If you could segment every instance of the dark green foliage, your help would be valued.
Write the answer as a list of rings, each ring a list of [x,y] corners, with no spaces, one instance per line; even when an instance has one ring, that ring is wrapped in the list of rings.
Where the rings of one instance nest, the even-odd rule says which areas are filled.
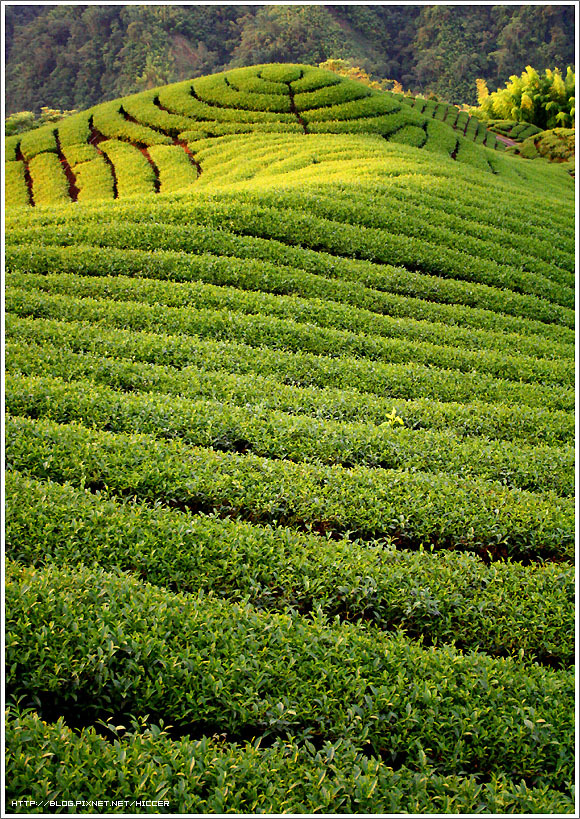
[[[98,8],[80,6],[46,7],[10,6],[7,11],[7,112],[51,106],[83,108],[120,96],[231,67],[273,62],[318,63],[338,55],[347,56],[374,74],[399,80],[405,88],[434,92],[451,102],[475,102],[475,78],[484,77],[493,89],[530,63],[540,70],[555,65],[564,66],[574,62],[574,15],[571,6],[504,6],[449,8],[380,5],[372,7],[336,6],[270,7],[178,7],[163,9],[144,6],[114,6]],[[295,76],[289,73],[265,77],[269,81]],[[317,87],[313,76],[300,90]]]
[[[128,570],[151,583],[180,591],[195,592],[211,589],[217,595],[235,600],[248,597],[254,605],[272,610],[290,607],[303,612],[319,608],[329,616],[352,621],[364,620],[383,629],[400,629],[431,642],[451,641],[464,648],[477,648],[495,656],[511,655],[527,661],[567,665],[573,663],[573,567],[551,563],[526,568],[518,563],[495,563],[487,567],[473,555],[450,552],[427,553],[394,550],[384,543],[370,544],[344,539],[337,541],[276,527],[261,526],[204,515],[191,515],[108,498],[63,485],[31,479],[16,473],[8,473],[6,480],[7,525],[6,538],[8,556],[27,565],[91,565]],[[29,501],[25,509],[19,500],[25,495]]]
[[[144,333],[135,334],[119,331],[91,330],[85,326],[65,325],[61,322],[21,319],[7,316],[9,371],[33,375],[45,373],[70,381],[86,378],[128,392],[162,392],[194,399],[213,399],[243,406],[257,405],[264,410],[276,409],[293,414],[306,414],[318,419],[383,424],[395,411],[407,429],[449,430],[459,437],[483,436],[493,439],[557,446],[573,441],[575,429],[573,413],[505,404],[437,402],[426,399],[396,399],[389,396],[328,387],[317,388],[285,383],[282,359],[280,368],[267,375],[259,374],[261,365],[267,373],[268,360],[263,353],[255,358],[255,370],[248,369],[252,351],[244,358],[241,350],[238,358],[220,359],[221,345],[206,343],[200,346],[205,358],[183,370],[154,362],[167,358],[167,346],[164,351],[151,344],[152,337]],[[162,341],[170,348],[176,340],[166,336]]]
[[[574,163],[575,149],[575,129],[557,128],[550,130],[528,134],[527,129],[521,133],[519,138],[521,142],[515,147],[509,149],[509,151],[528,159],[536,159],[543,156],[553,162],[566,163]]]
[[[236,335],[238,313],[240,331],[246,325],[242,317],[250,314],[263,336],[263,346],[294,348],[292,337],[302,338],[304,347],[327,355],[334,351],[343,354],[393,363],[414,362],[467,373],[478,371],[507,380],[570,387],[575,382],[571,360],[539,359],[535,356],[511,355],[510,339],[500,351],[478,349],[474,351],[453,348],[453,331],[414,322],[393,321],[390,317],[380,317],[369,311],[357,311],[337,305],[322,306],[305,299],[244,292],[237,288],[219,287],[198,283],[166,283],[125,276],[76,278],[65,274],[34,275],[28,272],[23,274],[13,273],[8,276],[9,287],[27,288],[74,297],[107,298],[112,301],[129,302],[189,309],[191,327],[204,325],[203,311],[211,323],[210,311],[221,312],[228,309],[232,314],[232,335]],[[279,328],[280,342],[268,341],[267,327]],[[179,313],[174,311],[173,315],[179,322]],[[246,336],[249,341],[260,336]],[[272,318],[281,320],[271,323]]]
[[[392,411],[380,425],[332,422],[267,409],[235,407],[212,400],[191,401],[163,393],[127,395],[82,379],[70,385],[51,377],[6,377],[6,408],[11,414],[53,419],[61,423],[79,422],[89,427],[117,432],[142,432],[169,439],[178,438],[186,443],[226,451],[250,451],[260,456],[303,463],[323,463],[350,466],[357,464],[383,468],[451,474],[465,477],[474,475],[501,482],[508,486],[541,492],[551,490],[568,497],[574,494],[574,448],[534,447],[482,441],[478,438],[461,441],[452,430],[442,433],[405,430],[403,419]]]
[[[427,135],[424,129],[414,125],[405,125],[397,131],[390,137],[390,141],[396,142],[400,144],[409,145],[415,147],[423,147],[427,139]]]
[[[541,133],[541,129],[534,125],[528,123],[518,122],[514,120],[492,120],[487,121],[487,125],[490,130],[495,131],[512,139],[518,141],[530,136]]]
[[[318,751],[311,743],[300,745],[291,741],[276,741],[272,747],[260,748],[258,743],[226,743],[221,739],[175,740],[161,727],[137,720],[126,729],[109,723],[105,738],[89,727],[73,733],[61,720],[48,726],[35,711],[9,707],[6,734],[8,799],[60,799],[63,792],[74,799],[99,801],[107,793],[129,795],[146,790],[160,806],[154,804],[140,808],[141,813],[232,813],[260,811],[267,814],[287,812],[308,813],[315,808],[325,812],[368,813],[495,813],[501,811],[529,813],[572,813],[573,798],[557,790],[512,782],[503,775],[492,775],[490,783],[478,784],[476,777],[444,776],[423,765],[416,771],[403,766],[396,771],[378,759],[359,751],[349,741],[325,742]],[[87,807],[90,812],[125,813],[127,805]],[[34,781],[30,781],[30,756],[38,760]],[[11,809],[16,813],[32,813],[44,810],[20,806]],[[74,809],[84,812],[81,804]]]
[[[454,371],[416,363],[390,363],[388,356],[361,357],[361,344],[365,340],[335,332],[320,330],[293,321],[264,316],[237,314],[225,309],[167,307],[128,301],[112,302],[101,299],[56,295],[20,288],[10,288],[6,293],[7,308],[16,315],[38,318],[60,318],[70,322],[88,321],[97,322],[104,328],[157,332],[222,341],[238,342],[243,348],[256,350],[255,360],[267,350],[283,352],[274,357],[280,362],[285,361],[289,372],[301,372],[301,383],[325,385],[323,373],[339,385],[381,393],[380,382],[397,398],[411,398],[419,384],[424,396],[444,401],[477,399],[497,402],[515,400],[530,406],[569,410],[574,406],[574,391],[572,387],[522,383],[494,377],[484,373]],[[192,363],[195,359],[195,344],[184,342],[179,358],[170,360]],[[337,357],[337,343],[342,355]],[[310,375],[304,372],[310,365]]]
[[[496,660],[477,653],[463,655],[451,646],[428,650],[402,636],[381,635],[349,624],[329,625],[323,617],[307,618],[258,612],[247,605],[235,605],[208,597],[173,594],[121,575],[108,575],[101,570],[25,569],[13,564],[8,569],[6,600],[8,614],[7,687],[17,697],[48,692],[60,706],[74,707],[76,714],[94,718],[121,713],[153,713],[179,727],[210,723],[229,733],[248,729],[258,734],[335,742],[342,738],[389,761],[418,771],[427,763],[446,776],[474,769],[489,775],[509,770],[516,781],[524,777],[530,786],[570,788],[574,759],[568,742],[573,720],[573,674],[525,665],[512,659]]]
[[[33,227],[25,231],[13,230],[11,236],[18,244],[9,244],[6,251],[9,270],[46,274],[52,269],[89,276],[131,276],[176,281],[198,280],[221,285],[233,285],[244,290],[257,290],[322,298],[368,309],[375,313],[472,328],[476,330],[515,334],[509,340],[510,350],[539,356],[573,358],[573,332],[568,328],[496,312],[513,306],[513,311],[529,302],[516,295],[486,287],[411,272],[404,269],[339,258],[252,237],[241,236],[199,225],[181,226],[131,223],[128,217],[125,222],[80,223],[73,238],[64,226],[55,226],[45,232]],[[46,240],[62,242],[64,246],[39,246],[38,239],[43,235]],[[505,342],[486,336],[485,345],[505,347]],[[191,247],[197,252],[190,254],[179,248]],[[160,251],[147,252],[153,243]],[[479,350],[483,342],[470,345]],[[227,260],[235,258],[235,267]]]
[[[573,550],[573,503],[550,492],[538,494],[512,489],[477,478],[466,479],[450,475],[380,470],[359,466],[351,468],[275,461],[248,454],[241,455],[189,447],[177,440],[165,441],[141,434],[115,434],[91,430],[75,424],[60,425],[50,421],[13,418],[6,424],[6,458],[12,467],[39,477],[96,488],[107,487],[119,495],[226,514],[250,516],[251,521],[269,523],[276,521],[290,526],[340,534],[351,532],[367,539],[392,537],[402,545],[429,545],[465,549],[489,548],[516,557],[538,556],[568,558]]]

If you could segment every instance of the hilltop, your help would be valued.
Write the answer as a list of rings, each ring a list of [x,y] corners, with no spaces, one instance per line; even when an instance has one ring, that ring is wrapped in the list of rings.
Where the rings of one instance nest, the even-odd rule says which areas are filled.
[[[139,813],[569,813],[573,811],[574,387],[574,182],[562,165],[508,155],[491,132],[453,107],[381,92],[306,64],[262,64],[167,85],[107,102],[45,127],[6,140],[6,333],[7,799],[36,801],[11,807],[14,812],[44,812],[44,802],[66,797],[88,803],[107,793],[157,804],[132,806]]]
[[[96,106],[81,113],[6,140],[7,205],[54,204],[69,201],[110,200],[136,194],[176,191],[197,182],[199,187],[218,186],[258,176],[261,183],[279,184],[310,168],[314,178],[327,178],[325,168],[310,167],[335,160],[336,149],[348,163],[369,155],[375,160],[390,156],[384,142],[423,149],[423,156],[451,157],[460,167],[469,166],[503,181],[541,178],[550,186],[549,170],[518,166],[497,153],[504,146],[476,120],[452,106],[374,90],[326,70],[303,66],[254,66],[171,85]],[[495,149],[487,150],[473,144],[477,143]]]

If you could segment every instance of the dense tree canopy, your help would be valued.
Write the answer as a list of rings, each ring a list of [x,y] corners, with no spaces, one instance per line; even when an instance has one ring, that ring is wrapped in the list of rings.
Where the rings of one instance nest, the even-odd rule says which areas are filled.
[[[319,63],[331,58],[348,60],[376,77],[388,77],[418,92],[432,92],[452,102],[475,102],[475,79],[481,77],[492,87],[502,85],[508,75],[521,72],[528,63],[540,70],[574,63],[574,10],[572,6],[339,6],[235,6],[7,5],[6,10],[6,113],[27,110],[38,112],[42,106],[53,108],[82,108],[129,93],[231,67],[273,61]]]

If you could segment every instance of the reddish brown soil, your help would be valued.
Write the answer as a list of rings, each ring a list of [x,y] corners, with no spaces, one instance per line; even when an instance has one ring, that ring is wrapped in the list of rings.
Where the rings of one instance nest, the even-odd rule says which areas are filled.
[[[57,148],[57,153],[58,157],[67,179],[70,199],[74,202],[78,201],[79,189],[76,184],[76,178],[65,156],[62,151],[58,134],[58,130],[54,131]]]
[[[22,162],[24,166],[24,176],[29,198],[29,204],[34,207],[35,203],[34,201],[32,181],[29,169],[28,164],[23,155],[19,143],[16,149],[15,156],[16,160]]]

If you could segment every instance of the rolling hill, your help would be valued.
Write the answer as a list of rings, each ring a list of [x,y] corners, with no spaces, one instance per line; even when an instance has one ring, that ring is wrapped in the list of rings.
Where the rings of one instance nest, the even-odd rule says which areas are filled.
[[[217,813],[572,813],[574,521],[574,182],[561,166],[507,156],[478,124],[458,123],[456,114],[376,91],[310,66],[273,64],[236,69],[105,103],[52,125],[6,140],[6,328],[7,776],[10,812],[43,813],[52,799],[54,812]],[[107,793],[128,803],[94,806]]]

